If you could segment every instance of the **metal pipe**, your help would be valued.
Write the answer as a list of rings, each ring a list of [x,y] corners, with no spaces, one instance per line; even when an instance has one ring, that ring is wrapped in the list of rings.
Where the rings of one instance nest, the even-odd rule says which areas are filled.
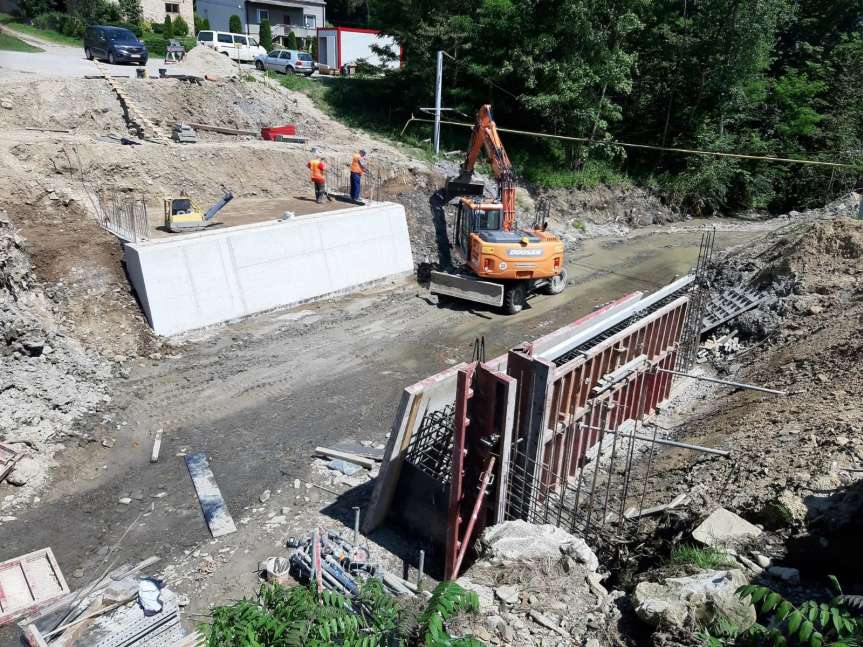
[[[459,547],[452,575],[454,581],[457,577],[464,557],[470,544],[470,539],[483,501],[492,475],[496,459],[495,455],[491,457],[481,480],[480,489],[464,534]]]
[[[441,113],[442,91],[443,63],[443,51],[437,51],[436,68],[435,97],[434,128],[434,152],[435,156],[439,155],[440,145],[440,131]]]
[[[655,370],[683,377],[725,385],[773,394],[785,396],[787,392],[752,385],[748,384],[735,382],[691,374],[679,371],[668,369],[658,368]]]
[[[692,450],[727,457],[730,455],[731,451],[712,448],[659,438],[653,438],[639,434],[619,434],[623,437],[663,445]],[[609,430],[605,432],[618,435],[619,432]]]
[[[418,565],[418,569],[416,585],[418,591],[421,590],[421,586],[424,573],[424,565],[425,551],[421,549],[419,552]]]
[[[353,506],[354,515],[353,538],[353,544],[356,548],[358,542],[358,538],[360,521],[360,508],[357,506]]]

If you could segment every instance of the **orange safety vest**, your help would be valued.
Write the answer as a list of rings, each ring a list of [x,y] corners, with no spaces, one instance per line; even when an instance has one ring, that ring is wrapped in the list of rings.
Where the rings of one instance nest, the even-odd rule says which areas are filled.
[[[306,164],[311,171],[311,180],[317,183],[321,183],[325,182],[324,170],[326,169],[325,163],[319,159],[313,159]]]
[[[351,166],[351,173],[358,173],[362,176],[365,172],[365,170],[361,164],[362,156],[357,153],[353,155]]]

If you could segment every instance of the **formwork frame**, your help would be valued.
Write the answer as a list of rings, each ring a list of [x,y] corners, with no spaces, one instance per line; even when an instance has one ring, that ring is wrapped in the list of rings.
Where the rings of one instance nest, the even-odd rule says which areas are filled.
[[[521,474],[518,484],[509,494],[510,505],[526,514],[519,498],[537,503],[537,492],[562,491],[580,468],[587,450],[599,441],[605,424],[614,432],[625,420],[640,420],[670,394],[670,374],[649,370],[655,368],[673,368],[689,297],[684,294],[592,345],[588,344],[559,366],[545,359],[531,357],[520,351],[511,351],[508,360],[508,373],[517,380],[518,389],[514,444],[517,449],[510,462]],[[638,380],[624,388],[624,400],[617,405],[615,414],[609,419],[599,413],[597,407],[605,399],[597,397],[616,372],[630,365],[630,376],[649,372],[649,378]],[[644,360],[638,365],[631,364],[642,356]]]

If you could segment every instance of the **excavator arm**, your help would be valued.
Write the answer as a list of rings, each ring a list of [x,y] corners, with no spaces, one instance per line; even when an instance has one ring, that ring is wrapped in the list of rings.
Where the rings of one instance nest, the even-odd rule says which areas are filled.
[[[476,163],[481,153],[484,153],[498,182],[499,198],[503,206],[503,229],[508,231],[515,228],[515,191],[514,176],[511,163],[501,141],[493,119],[490,104],[482,105],[477,114],[470,140],[467,158],[461,166],[459,177],[455,180],[451,181],[449,185],[470,185]]]

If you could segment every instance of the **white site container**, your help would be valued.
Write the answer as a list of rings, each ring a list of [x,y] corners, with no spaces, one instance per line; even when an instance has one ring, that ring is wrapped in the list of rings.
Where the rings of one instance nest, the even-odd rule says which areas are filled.
[[[392,36],[383,35],[377,30],[341,27],[317,29],[318,47],[318,63],[336,69],[340,69],[344,66],[355,64],[358,60],[362,59],[373,65],[385,64],[387,68],[396,68],[400,66],[402,57],[402,47],[397,44]],[[398,60],[384,62],[372,49],[373,45],[390,48],[398,56]]]

